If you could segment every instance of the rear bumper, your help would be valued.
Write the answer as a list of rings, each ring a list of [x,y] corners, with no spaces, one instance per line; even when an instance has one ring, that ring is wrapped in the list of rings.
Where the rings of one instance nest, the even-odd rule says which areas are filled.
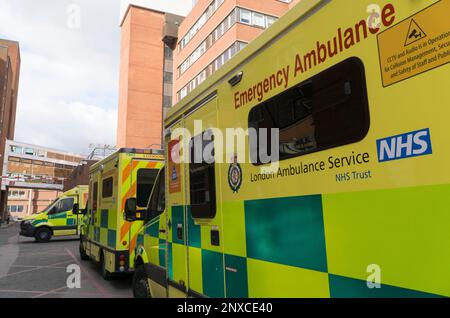
[[[20,224],[20,231],[19,235],[26,237],[34,237],[35,231],[36,228],[30,223],[25,223],[25,221],[22,221]]]

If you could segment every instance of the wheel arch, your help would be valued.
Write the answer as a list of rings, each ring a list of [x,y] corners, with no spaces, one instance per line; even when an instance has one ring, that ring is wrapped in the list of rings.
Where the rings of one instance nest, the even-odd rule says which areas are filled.
[[[145,249],[144,246],[141,245],[137,247],[135,252],[134,265],[135,269],[138,265],[144,265],[149,263],[149,259]]]
[[[33,234],[34,235],[38,232],[36,231],[46,228],[49,230],[50,230],[51,235],[54,236],[54,232],[52,228],[49,224],[46,223],[46,224],[39,225],[35,227]]]

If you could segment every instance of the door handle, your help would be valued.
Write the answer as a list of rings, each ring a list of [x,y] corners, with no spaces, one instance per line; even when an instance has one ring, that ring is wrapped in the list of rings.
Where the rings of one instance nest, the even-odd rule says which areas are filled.
[[[160,229],[159,232],[160,233],[164,234],[165,232],[166,234],[166,230],[164,229]]]

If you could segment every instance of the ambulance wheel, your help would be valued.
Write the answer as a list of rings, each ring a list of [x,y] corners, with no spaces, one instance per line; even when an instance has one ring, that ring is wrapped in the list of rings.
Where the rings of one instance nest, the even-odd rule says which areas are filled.
[[[44,227],[36,230],[35,235],[35,240],[40,243],[45,243],[50,241],[52,234],[51,230],[49,228],[45,227]]]
[[[82,240],[80,239],[79,249],[80,259],[84,261],[90,260],[89,259],[89,257],[86,252],[83,244]]]
[[[106,265],[105,261],[104,252],[102,252],[101,257],[100,263],[101,269],[101,274],[104,279],[108,281],[112,279],[112,274],[106,269]]]
[[[132,284],[133,288],[133,294],[135,298],[151,298],[151,295],[150,288],[144,264],[140,264],[135,270],[133,276]]]

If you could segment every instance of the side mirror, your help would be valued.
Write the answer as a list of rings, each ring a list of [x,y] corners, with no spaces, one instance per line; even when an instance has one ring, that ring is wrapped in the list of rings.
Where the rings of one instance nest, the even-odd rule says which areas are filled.
[[[129,222],[133,222],[137,220],[137,199],[135,198],[128,198],[125,203],[125,207],[124,216],[125,220]]]
[[[73,206],[72,212],[75,216],[76,215],[80,214],[79,204],[77,203],[76,202]]]

